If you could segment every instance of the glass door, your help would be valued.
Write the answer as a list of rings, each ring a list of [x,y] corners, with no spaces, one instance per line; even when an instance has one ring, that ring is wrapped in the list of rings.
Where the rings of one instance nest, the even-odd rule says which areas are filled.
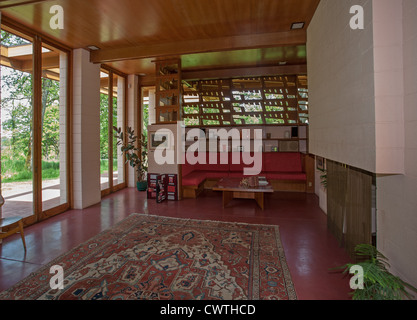
[[[30,37],[18,30],[2,25],[1,38],[1,127],[0,131],[1,151],[1,193],[5,200],[2,210],[2,217],[22,216],[25,224],[30,224],[69,209],[69,183],[68,179],[69,163],[68,139],[69,135],[68,117],[69,113],[68,95],[69,81],[68,64],[70,51],[48,43],[43,43],[39,36]]]
[[[67,113],[68,103],[67,99],[68,71],[68,54],[51,45],[43,44],[42,49],[42,95],[40,127],[41,131],[41,154],[42,186],[42,210],[46,211],[62,207],[64,210],[68,204],[68,167],[67,137],[68,133],[67,122]]]
[[[124,89],[125,79],[118,75],[113,73],[112,80],[113,94],[112,98],[113,102],[112,107],[112,127],[122,128],[124,132]],[[112,149],[113,171],[112,177],[113,179],[113,187],[123,184],[125,180],[125,170],[124,157],[120,149],[117,145],[117,140],[114,135],[114,131],[112,129]]]
[[[1,124],[1,193],[5,200],[2,210],[2,217],[22,216],[24,218],[29,218],[32,222],[36,219],[34,215],[34,184],[33,141],[34,137],[33,118],[33,80],[33,39],[8,29],[4,30],[2,26],[1,35]]]
[[[109,72],[103,69],[102,68],[100,75],[100,182],[102,191],[108,190],[110,188],[109,173],[109,107],[109,85],[110,81],[109,76]]]
[[[126,78],[118,74],[113,71],[101,68],[100,105],[100,150],[101,186],[102,196],[120,189],[126,186],[125,180],[126,168],[125,159],[117,144],[117,140],[114,136],[114,127],[122,128],[125,132],[125,86]]]

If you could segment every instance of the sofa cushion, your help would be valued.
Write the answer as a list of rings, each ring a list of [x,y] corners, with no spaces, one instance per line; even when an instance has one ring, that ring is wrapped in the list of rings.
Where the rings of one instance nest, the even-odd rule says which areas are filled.
[[[196,170],[196,167],[192,165],[191,165],[186,162],[187,163],[182,164],[182,177],[184,177]]]
[[[243,172],[243,169],[246,165],[243,163],[241,153],[239,152],[229,152],[229,158],[228,156],[229,166],[229,171],[232,172]],[[237,163],[233,163],[234,159],[238,162]]]
[[[305,173],[295,172],[279,172],[275,173],[268,173],[266,174],[266,178],[269,180],[291,180],[306,181],[307,178]]]
[[[229,175],[230,178],[244,178],[245,176],[243,175],[243,171],[241,172],[230,172]]]
[[[258,153],[248,152],[244,153],[236,152],[230,152],[229,155],[229,162],[230,172],[239,172],[243,174],[244,172],[244,168],[248,168],[247,172],[248,171],[247,175],[258,175],[260,170],[261,171],[262,171],[263,163],[263,157],[262,153]],[[249,156],[248,160],[254,161],[247,164],[244,163],[244,158],[243,156],[244,154]],[[235,160],[238,159],[239,163],[233,163],[234,159],[235,156]],[[260,158],[257,158],[259,154]],[[259,163],[255,162],[259,160]],[[249,172],[253,172],[252,174]]]
[[[229,172],[221,171],[205,171],[206,180],[207,179],[220,179],[225,177],[229,177]]]
[[[218,171],[228,172],[229,170],[229,163],[228,154],[226,153],[218,153],[220,152],[215,153],[207,152],[206,155],[206,164],[198,164],[198,170],[203,171],[210,172],[208,171],[213,171],[220,172]],[[222,163],[222,159],[225,163]]]
[[[263,171],[268,172],[302,172],[301,153],[289,153],[271,152],[269,153],[264,153],[263,158]]]
[[[182,178],[182,185],[185,186],[197,186],[203,182],[206,178],[206,174],[205,172],[195,171],[188,174]]]
[[[206,152],[206,164],[198,164],[192,165],[187,162],[182,167],[182,172],[183,178],[182,182],[184,186],[198,186],[206,179],[219,179],[225,177],[231,177],[242,178],[250,176],[252,171],[257,175],[264,176],[268,179],[275,180],[287,180],[306,181],[306,174],[302,172],[301,153],[279,153],[275,152],[262,154],[263,161],[262,166],[262,172],[257,174],[253,164],[247,165],[243,163],[241,152],[229,152],[227,156],[228,164],[220,164],[220,157],[225,153],[212,153]],[[239,164],[233,164],[233,155],[237,156]],[[217,164],[210,163],[214,156],[217,160]],[[244,174],[244,167],[249,169],[246,176]]]

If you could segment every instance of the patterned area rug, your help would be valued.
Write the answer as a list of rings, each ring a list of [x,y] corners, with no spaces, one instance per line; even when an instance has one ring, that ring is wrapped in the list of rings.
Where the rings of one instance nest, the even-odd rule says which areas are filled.
[[[278,226],[257,225],[171,218],[139,214],[133,214],[116,225],[54,260],[14,286],[0,294],[0,299],[53,300],[134,300],[138,299],[159,300],[296,300],[296,295],[281,244]],[[49,271],[53,265],[62,266],[64,273],[64,289],[51,289],[50,280],[55,274]]]

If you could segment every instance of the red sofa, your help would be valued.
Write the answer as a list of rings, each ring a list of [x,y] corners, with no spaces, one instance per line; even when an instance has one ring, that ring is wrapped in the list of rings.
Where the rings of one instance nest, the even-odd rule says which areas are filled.
[[[183,198],[196,198],[203,189],[205,184],[210,184],[209,182],[216,181],[224,177],[237,177],[241,178],[245,177],[243,170],[245,167],[252,168],[253,164],[247,165],[243,163],[241,153],[234,154],[240,158],[239,164],[232,164],[233,153],[205,153],[206,164],[197,163],[193,164],[188,163],[186,158],[186,163],[182,165],[182,176]],[[303,157],[301,153],[287,153],[271,152],[269,153],[262,153],[262,169],[258,176],[265,176],[276,191],[292,191],[305,192],[307,177],[303,164]],[[208,157],[217,158],[217,164],[210,164]],[[223,161],[228,163],[221,164],[221,157],[225,157]]]

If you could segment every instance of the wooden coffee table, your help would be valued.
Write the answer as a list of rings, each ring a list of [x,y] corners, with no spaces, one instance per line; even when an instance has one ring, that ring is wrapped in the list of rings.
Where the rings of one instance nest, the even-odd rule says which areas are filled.
[[[249,187],[241,186],[240,184],[242,180],[241,178],[222,178],[213,188],[212,190],[217,191],[223,191],[223,207],[226,207],[229,202],[234,199],[254,199],[262,210],[264,210],[264,193],[274,193],[272,186],[270,184],[253,187]]]

